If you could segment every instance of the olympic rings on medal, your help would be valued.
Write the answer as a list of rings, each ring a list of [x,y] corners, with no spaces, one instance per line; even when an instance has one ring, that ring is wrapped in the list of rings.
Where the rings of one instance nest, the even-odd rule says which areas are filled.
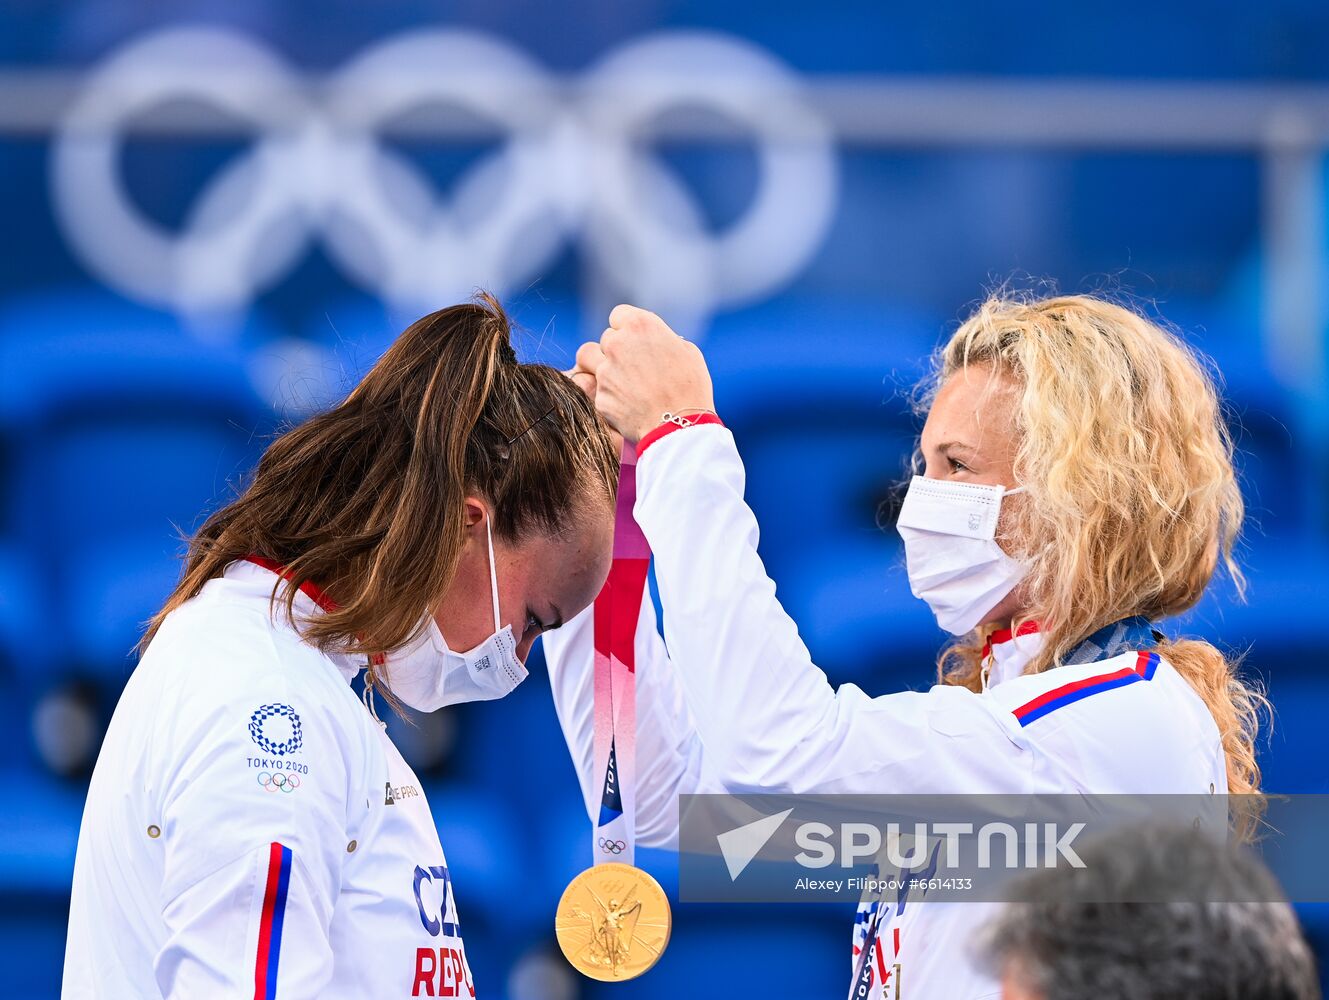
[[[278,772],[274,773],[264,771],[257,775],[258,784],[270,793],[279,791],[289,793],[300,787],[301,782],[298,775]]]
[[[316,87],[258,42],[229,30],[173,27],[133,41],[93,70],[53,142],[52,188],[57,218],[74,249],[101,279],[134,297],[191,316],[243,310],[298,264],[313,239],[321,239],[337,266],[395,306],[430,309],[484,286],[503,294],[538,278],[571,240],[580,242],[609,293],[667,310],[676,328],[696,330],[714,310],[766,296],[798,272],[818,248],[834,212],[838,182],[830,129],[806,99],[794,74],[765,51],[735,38],[699,32],[662,32],[620,47],[570,86],[500,39],[472,31],[421,29],[380,41]],[[133,119],[156,106],[182,101],[205,106],[254,132],[255,142],[202,188],[178,233],[165,231],[131,201],[118,173],[121,149]],[[747,211],[720,232],[709,232],[695,195],[645,140],[654,123],[680,111],[709,111],[749,137],[759,166],[756,188]],[[422,106],[449,109],[448,121],[477,120],[501,137],[498,146],[461,175],[448,198],[439,198],[429,178],[380,139],[384,125]]]
[[[597,844],[599,849],[609,854],[617,855],[623,852],[626,848],[626,843],[622,840],[612,840],[602,837],[598,837]]]

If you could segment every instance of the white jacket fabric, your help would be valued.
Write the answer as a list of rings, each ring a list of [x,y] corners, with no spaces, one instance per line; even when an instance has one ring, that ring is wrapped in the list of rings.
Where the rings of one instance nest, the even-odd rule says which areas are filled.
[[[661,641],[651,601],[644,601],[637,631],[637,837],[644,846],[676,845],[679,794],[717,792],[896,794],[997,793],[1226,793],[1225,762],[1217,726],[1200,698],[1170,665],[1144,650],[1028,676],[1021,673],[1042,642],[1039,633],[994,636],[987,690],[980,695],[951,685],[871,697],[853,683],[832,689],[782,608],[757,552],[758,525],[743,500],[744,470],[730,431],[715,425],[685,428],[653,442],[637,459],[635,516],[653,551],[665,626]],[[854,924],[854,959],[871,916],[877,914],[880,946],[871,997],[955,1000],[1000,996],[999,984],[972,960],[974,934],[993,912],[986,904],[939,903],[911,905],[867,900]],[[593,768],[593,607],[543,639],[557,709],[591,817],[598,809],[600,788]],[[822,996],[834,996],[849,985],[829,982]]]
[[[364,659],[326,656],[304,642],[269,602],[277,576],[249,562],[236,562],[165,620],[118,702],[93,775],[78,841],[64,974],[65,1000],[85,998],[335,998],[474,997],[447,864],[421,783],[350,686]],[[300,592],[294,605],[298,616],[320,614],[315,602]]]

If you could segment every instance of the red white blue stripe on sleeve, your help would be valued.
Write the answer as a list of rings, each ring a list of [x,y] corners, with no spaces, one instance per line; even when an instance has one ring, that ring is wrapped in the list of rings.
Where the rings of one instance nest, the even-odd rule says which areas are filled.
[[[256,959],[254,1000],[277,1000],[277,978],[284,918],[292,859],[292,851],[276,841],[270,845],[266,886],[260,924]]]
[[[1135,665],[1121,668],[1115,671],[1075,681],[1050,690],[1013,710],[1014,715],[1023,727],[1059,709],[1089,696],[1137,682],[1152,680],[1160,658],[1156,652],[1139,651]]]

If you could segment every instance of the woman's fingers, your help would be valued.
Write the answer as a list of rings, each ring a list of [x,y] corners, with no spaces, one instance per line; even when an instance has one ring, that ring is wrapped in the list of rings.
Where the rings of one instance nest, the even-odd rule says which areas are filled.
[[[566,373],[574,382],[590,399],[594,400],[597,389],[597,381],[595,376],[589,372],[578,369],[574,369]]]
[[[593,341],[582,344],[577,351],[574,367],[574,371],[579,370],[595,376],[604,357],[600,343]]]
[[[598,342],[586,342],[578,348],[574,366],[563,373],[573,380],[591,399],[595,401],[598,385],[597,372],[603,361],[603,354]]]
[[[620,304],[611,311],[609,318],[609,328],[615,330],[630,330],[653,326],[666,327],[664,323],[657,314],[641,308],[627,304]]]
[[[598,392],[598,381],[595,375],[587,371],[575,367],[562,373],[572,380],[594,404],[597,400]],[[623,440],[622,435],[610,424],[608,429],[615,449],[621,451]]]

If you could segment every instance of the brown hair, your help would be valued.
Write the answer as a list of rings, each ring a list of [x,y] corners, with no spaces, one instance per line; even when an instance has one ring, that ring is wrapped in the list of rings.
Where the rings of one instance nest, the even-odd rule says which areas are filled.
[[[617,488],[618,454],[591,402],[572,381],[550,366],[519,363],[510,343],[511,325],[497,299],[482,293],[476,302],[435,311],[409,326],[341,404],[285,432],[267,448],[247,489],[206,521],[189,544],[183,578],[148,627],[139,649],[145,650],[165,618],[234,560],[253,554],[287,566],[289,579],[281,595],[286,617],[305,639],[324,651],[371,654],[398,649],[418,636],[426,610],[442,597],[453,579],[465,538],[464,497],[477,494],[489,501],[496,535],[513,541],[532,532],[557,533],[566,527],[576,508],[595,495],[611,503]],[[314,581],[338,604],[335,610],[297,622],[292,609],[295,593],[303,581]]]

